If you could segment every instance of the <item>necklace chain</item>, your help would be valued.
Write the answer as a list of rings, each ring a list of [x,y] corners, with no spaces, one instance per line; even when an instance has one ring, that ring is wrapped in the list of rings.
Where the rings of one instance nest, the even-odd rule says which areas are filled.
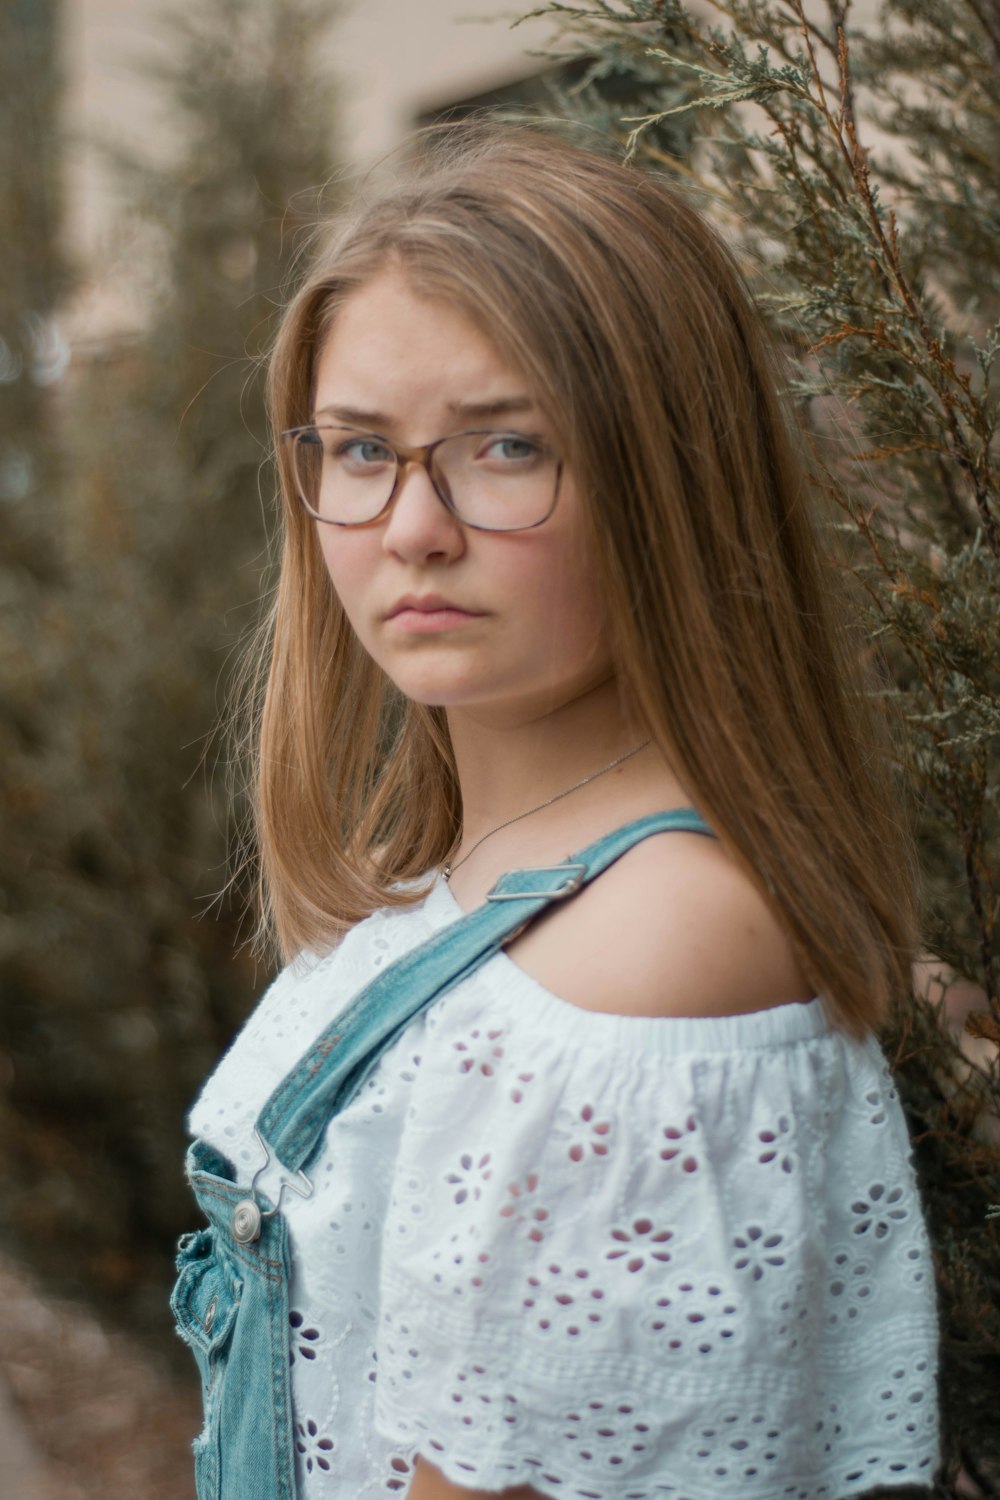
[[[457,863],[446,862],[443,869],[443,878],[447,882],[455,871],[471,857],[481,844],[498,832],[516,822],[521,820],[567,796],[615,768],[650,744],[651,740],[647,739],[597,771],[591,773],[575,784],[557,793],[536,806],[501,823],[482,836]]]

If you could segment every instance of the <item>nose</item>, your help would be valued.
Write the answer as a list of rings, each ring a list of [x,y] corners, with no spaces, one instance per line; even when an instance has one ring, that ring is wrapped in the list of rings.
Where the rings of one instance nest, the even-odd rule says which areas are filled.
[[[461,523],[447,507],[437,492],[425,466],[414,460],[401,464],[397,485],[383,535],[383,547],[409,562],[422,561],[432,558],[449,561],[461,555],[466,545],[465,531]]]

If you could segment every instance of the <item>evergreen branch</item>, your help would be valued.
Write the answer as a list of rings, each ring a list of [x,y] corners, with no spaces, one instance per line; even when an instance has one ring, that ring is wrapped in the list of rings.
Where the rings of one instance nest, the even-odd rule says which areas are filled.
[[[833,258],[834,248],[827,231],[818,196],[812,184],[800,166],[796,149],[798,137],[797,132],[793,132],[785,120],[769,110],[768,114],[774,121],[775,129],[785,142],[789,162],[803,198],[811,209],[814,223],[828,255]],[[832,174],[828,173],[824,162],[822,168],[829,187],[835,187]]]
[[[827,108],[826,93],[813,46],[813,34],[815,29],[812,23],[807,20],[801,0],[791,0],[792,8],[798,18],[812,72],[817,81],[819,100],[822,108]]]
[[[894,445],[886,445],[848,455],[850,463],[875,462],[892,458],[902,457],[915,452],[926,451],[945,455],[948,451],[938,443],[918,439],[914,439],[904,444]]]
[[[695,20],[680,1],[617,0],[617,20],[601,7],[586,8],[588,52],[649,66],[621,131],[633,153],[693,182],[745,263],[758,300],[794,364],[787,393],[803,410],[817,504],[828,498],[834,517],[825,524],[852,543],[838,565],[852,582],[868,646],[886,665],[869,690],[900,725],[899,748],[887,750],[908,786],[927,883],[926,942],[952,970],[985,987],[983,1022],[1000,1033],[996,851],[1000,844],[1000,793],[991,756],[1000,731],[1000,591],[997,587],[998,472],[995,445],[1000,413],[992,374],[1000,349],[1000,281],[993,256],[1000,218],[998,44],[986,34],[998,0],[890,0],[883,29],[860,32],[848,4],[787,0],[709,0],[710,18]],[[995,1487],[995,1412],[966,1392],[986,1387],[1000,1332],[992,1291],[996,1270],[976,1232],[988,1207],[1000,1218],[997,1073],[965,1055],[938,1019],[917,998],[895,1018],[888,1051],[911,1114],[934,1223],[944,1339],[945,1450],[942,1496],[957,1500],[953,1477],[960,1462],[989,1494]],[[649,125],[698,110],[697,148],[683,163],[663,155]],[[909,148],[899,162],[868,151],[868,121]],[[654,37],[631,20],[664,26]]]
[[[968,771],[964,776],[956,758],[955,747],[948,737],[932,729],[932,740],[948,771],[948,794],[954,826],[958,833],[966,886],[977,933],[983,984],[989,1006],[1000,1017],[1000,997],[998,993],[991,930],[993,924],[987,915],[983,889],[982,829],[981,820],[971,824],[967,817],[962,792],[968,781]],[[932,669],[928,683],[941,719],[945,716],[940,681],[936,671]],[[985,782],[985,773],[973,777],[973,789],[980,804]]]
[[[549,2],[515,18],[512,24],[512,28],[531,21],[559,15],[574,23],[592,23],[595,18],[595,10],[606,20],[622,24],[642,24],[615,10],[604,0],[592,0],[588,6],[572,5],[563,3],[559,0],[549,0]]]
[[[985,0],[985,4],[974,0],[965,0],[965,2],[976,17],[989,40],[993,50],[993,70],[1000,78],[1000,12],[994,0]]]
[[[886,272],[913,326],[919,333],[932,366],[941,370],[947,382],[956,378],[953,362],[944,358],[903,268],[898,233],[893,216],[886,231],[872,184],[867,154],[861,145],[856,128],[847,38],[843,22],[848,6],[831,0],[830,9],[837,25],[839,66],[841,75],[841,104],[836,122],[830,111],[817,103],[833,132],[836,143],[848,164],[868,221],[869,229],[879,253],[879,264]],[[992,512],[991,495],[978,474],[965,438],[957,422],[952,403],[941,389],[937,391],[942,400],[944,419],[950,435],[956,460],[970,479],[985,538],[996,560],[1000,563],[1000,526]]]
[[[883,215],[873,186],[868,155],[859,137],[846,26],[849,4],[831,0],[829,7],[837,38],[838,100],[836,115],[830,105],[812,41],[817,29],[805,22],[801,0],[789,0],[802,28],[815,91],[806,86],[801,68],[791,65],[776,70],[769,66],[766,48],[760,46],[756,62],[728,53],[729,74],[661,48],[649,48],[649,54],[679,70],[689,72],[708,86],[702,94],[650,115],[626,119],[637,127],[628,135],[627,152],[633,155],[643,131],[669,117],[695,108],[725,109],[732,105],[752,101],[764,107],[785,143],[790,168],[804,198],[814,209],[814,222],[823,241],[828,242],[815,191],[797,162],[796,134],[785,119],[768,107],[771,95],[791,95],[817,111],[826,123],[858,197],[876,255],[875,260],[891,300],[899,302],[922,344],[922,354],[917,356],[894,340],[885,340],[884,323],[877,339],[928,383],[937,396],[956,462],[968,477],[984,534],[993,554],[1000,560],[1000,529],[993,513],[989,448],[986,444],[982,463],[976,463],[956,413],[973,425],[976,417],[969,378],[958,370],[933,333],[903,266],[899,226],[893,209]],[[816,342],[815,350],[848,335],[843,329]],[[734,7],[718,3],[715,9],[736,19]],[[825,176],[836,197],[840,190],[827,171]],[[854,329],[870,338],[873,330]]]
[[[937,462],[936,470],[942,491],[948,504],[950,512],[963,530],[968,534],[973,523],[969,515],[967,508],[963,503],[955,487],[953,480],[953,470],[945,461],[945,456],[943,453]]]

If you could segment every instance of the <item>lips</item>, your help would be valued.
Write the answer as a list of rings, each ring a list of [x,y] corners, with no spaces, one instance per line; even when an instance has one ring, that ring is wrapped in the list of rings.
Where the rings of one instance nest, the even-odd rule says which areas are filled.
[[[385,618],[390,619],[406,611],[412,611],[422,614],[431,614],[445,611],[474,616],[483,612],[473,610],[435,594],[429,594],[424,596],[408,595],[402,597],[392,608]]]

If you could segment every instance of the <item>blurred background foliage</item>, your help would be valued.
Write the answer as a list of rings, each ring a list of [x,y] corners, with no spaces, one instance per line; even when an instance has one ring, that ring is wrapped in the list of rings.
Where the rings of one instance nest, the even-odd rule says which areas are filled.
[[[305,234],[336,200],[324,151],[333,96],[316,63],[331,7],[320,0],[210,0],[177,19],[155,86],[180,146],[165,164],[114,151],[121,194],[151,295],[142,332],[68,355],[57,318],[75,283],[63,246],[58,0],[14,0],[0,14],[0,221],[5,269],[0,288],[0,1156],[4,1244],[34,1268],[170,1350],[165,1304],[175,1238],[193,1214],[180,1171],[185,1107],[266,977],[248,957],[240,895],[221,898],[238,805],[231,802],[213,729],[270,572],[266,517],[270,494],[258,367]],[[707,0],[696,10],[673,0],[586,0],[543,7],[564,28],[560,56],[524,87],[466,100],[457,110],[528,104],[611,138],[640,165],[671,173],[724,231],[783,341],[822,491],[887,700],[898,713],[898,776],[912,808],[925,880],[927,964],[884,1039],[911,1120],[934,1239],[943,1318],[946,1463],[941,1495],[1000,1495],[996,1394],[1000,1381],[1000,1183],[998,864],[1000,857],[1000,489],[996,469],[1000,327],[1000,0],[889,0],[864,27],[844,0]]]
[[[154,1337],[163,1334],[174,1241],[193,1213],[181,1172],[184,1113],[199,1082],[232,1035],[263,979],[241,945],[243,916],[223,890],[234,817],[213,729],[269,572],[262,465],[265,437],[259,364],[301,237],[315,221],[331,168],[316,121],[330,115],[329,87],[314,65],[330,8],[303,0],[218,0],[170,19],[169,62],[147,78],[170,110],[178,149],[157,166],[114,148],[126,232],[146,261],[150,316],[141,333],[78,350],[68,370],[56,315],[73,282],[62,251],[59,0],[19,0],[0,17],[3,284],[0,308],[0,549],[0,791],[0,996],[0,1184],[6,1245],[61,1288],[78,1292]]]

